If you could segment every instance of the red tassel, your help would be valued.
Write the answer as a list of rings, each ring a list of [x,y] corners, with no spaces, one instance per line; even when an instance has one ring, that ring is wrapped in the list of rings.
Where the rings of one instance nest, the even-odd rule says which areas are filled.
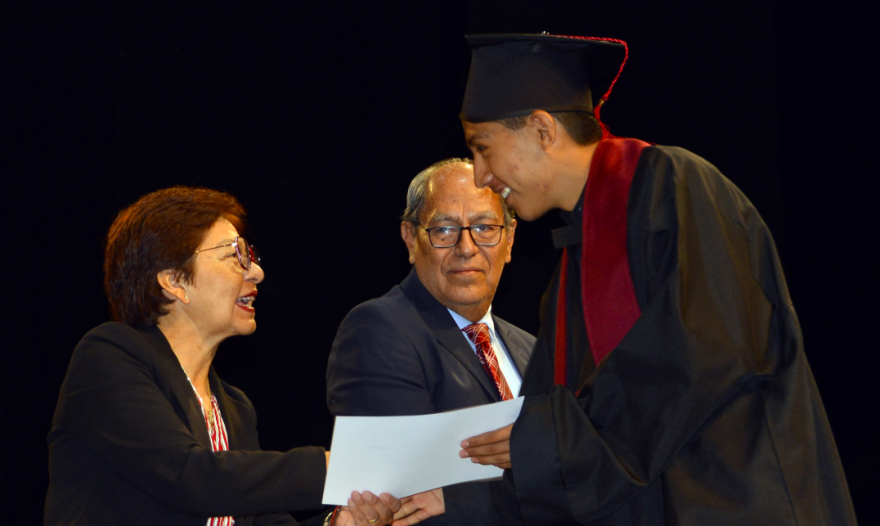
[[[594,108],[594,117],[600,124],[603,130],[603,139],[618,138],[610,132],[609,128],[601,121],[600,112],[602,105],[606,102],[622,72],[628,59],[628,46],[625,41],[618,39],[598,37],[573,36],[565,35],[554,35],[567,38],[618,43],[624,45],[625,55],[617,74],[612,81],[609,87]]]

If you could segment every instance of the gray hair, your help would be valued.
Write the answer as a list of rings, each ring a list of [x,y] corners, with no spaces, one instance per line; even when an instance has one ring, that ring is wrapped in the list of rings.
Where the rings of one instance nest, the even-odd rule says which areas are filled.
[[[407,194],[407,206],[401,218],[402,221],[409,222],[415,225],[420,224],[419,215],[423,208],[427,199],[427,192],[428,184],[432,176],[439,172],[443,168],[455,164],[473,164],[472,160],[468,158],[449,158],[433,164],[420,172],[414,177],[409,186]],[[499,196],[502,206],[504,227],[510,226],[515,216],[514,210]]]

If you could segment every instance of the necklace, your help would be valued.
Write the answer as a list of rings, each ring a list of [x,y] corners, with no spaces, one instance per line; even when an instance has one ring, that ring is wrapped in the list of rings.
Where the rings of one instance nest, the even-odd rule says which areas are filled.
[[[206,413],[210,434],[213,436],[215,433],[215,423],[213,403],[213,397],[212,397],[210,410],[204,408],[204,405],[202,410]]]
[[[203,414],[207,421],[210,435],[213,436],[215,433],[215,423],[214,410],[213,397],[210,392],[210,387],[206,388],[209,396],[210,407],[206,407],[194,384],[181,364],[181,367],[197,398],[200,404]]]

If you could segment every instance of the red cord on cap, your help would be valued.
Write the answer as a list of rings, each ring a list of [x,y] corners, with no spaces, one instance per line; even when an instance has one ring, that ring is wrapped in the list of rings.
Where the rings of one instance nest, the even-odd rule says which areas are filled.
[[[619,39],[595,37],[560,35],[554,35],[566,38],[610,42],[621,44],[624,46],[625,54],[617,74],[612,81],[609,87],[594,108],[594,116],[601,126],[603,130],[603,139],[614,138],[607,126],[601,121],[600,114],[601,107],[609,97],[614,86],[621,74],[628,59],[628,47],[625,41]]]

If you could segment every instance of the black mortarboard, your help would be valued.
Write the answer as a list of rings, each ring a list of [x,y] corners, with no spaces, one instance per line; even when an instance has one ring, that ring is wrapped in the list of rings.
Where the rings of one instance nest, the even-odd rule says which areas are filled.
[[[574,37],[543,34],[488,34],[465,36],[472,50],[472,59],[460,118],[470,122],[485,122],[526,115],[537,109],[548,111],[578,111],[594,114],[591,85],[595,93],[604,93],[597,103],[597,108],[605,101],[626,60],[627,50],[624,41],[589,37]]]

